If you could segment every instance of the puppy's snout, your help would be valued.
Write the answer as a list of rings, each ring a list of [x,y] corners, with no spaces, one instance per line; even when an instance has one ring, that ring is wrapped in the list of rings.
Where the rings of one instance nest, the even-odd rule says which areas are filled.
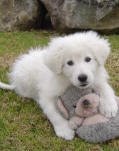
[[[88,77],[86,76],[88,75],[82,74],[78,76],[78,80],[81,82],[86,82]]]
[[[86,108],[90,106],[90,104],[89,100],[85,100],[81,103],[84,105],[82,106]]]

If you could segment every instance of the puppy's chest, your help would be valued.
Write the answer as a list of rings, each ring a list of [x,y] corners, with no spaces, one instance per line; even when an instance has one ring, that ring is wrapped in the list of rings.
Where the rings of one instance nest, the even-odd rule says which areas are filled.
[[[39,90],[43,91],[42,90],[46,92],[44,93],[47,93],[53,96],[57,96],[57,97],[61,95],[65,92],[67,88],[70,84],[70,82],[68,80],[61,76],[52,75],[50,76],[46,79],[45,77],[42,81],[42,85],[40,84],[38,84]]]
[[[71,83],[67,80],[62,78],[61,79],[59,78],[53,81],[55,82],[52,83],[55,90],[52,91],[55,91],[58,96],[62,95],[66,90],[69,86],[70,84]]]

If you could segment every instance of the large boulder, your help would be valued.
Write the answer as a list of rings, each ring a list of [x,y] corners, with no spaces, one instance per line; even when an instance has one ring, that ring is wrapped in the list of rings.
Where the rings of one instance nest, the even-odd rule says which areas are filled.
[[[23,30],[31,28],[35,26],[39,16],[40,11],[39,8],[39,4],[37,0],[0,0],[0,31],[10,31],[22,29]]]
[[[48,11],[50,15],[52,24],[56,29],[66,30],[77,29],[90,29],[106,31],[110,31],[114,30],[119,29],[119,0],[41,0],[44,4]]]

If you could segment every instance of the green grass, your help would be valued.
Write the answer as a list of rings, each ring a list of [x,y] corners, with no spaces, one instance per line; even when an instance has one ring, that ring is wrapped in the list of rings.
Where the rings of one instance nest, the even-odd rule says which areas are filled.
[[[22,98],[18,96],[13,92],[6,91],[0,90],[0,151],[48,151],[105,151],[119,151],[119,139],[113,140],[107,143],[103,144],[93,144],[87,143],[81,139],[77,138],[71,141],[66,141],[60,138],[56,137],[56,136],[50,123],[42,112],[41,110],[35,102]],[[7,77],[6,75],[9,67],[17,56],[22,53],[26,51],[31,47],[34,47],[39,45],[42,46],[46,45],[48,42],[50,37],[57,35],[51,32],[38,32],[32,31],[34,32],[24,32],[4,33],[0,33],[0,79],[3,81],[7,81]],[[112,52],[107,62],[106,66],[109,72],[111,77],[110,81],[116,92],[119,96],[119,35],[111,35],[108,37],[112,45]]]

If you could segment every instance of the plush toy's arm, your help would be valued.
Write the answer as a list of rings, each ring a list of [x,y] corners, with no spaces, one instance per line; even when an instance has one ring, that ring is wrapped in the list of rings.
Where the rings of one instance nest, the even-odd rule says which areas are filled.
[[[60,112],[63,116],[64,118],[69,119],[69,115],[68,112],[63,103],[61,100],[62,99],[58,99],[57,105]]]
[[[73,129],[77,129],[77,127],[81,126],[83,122],[83,118],[77,117],[79,116],[75,116],[71,118],[69,122],[70,127]]]
[[[99,123],[107,123],[105,122],[109,121],[109,119],[100,114],[96,114],[96,115],[86,118],[83,123],[83,127],[85,125],[93,125]]]

